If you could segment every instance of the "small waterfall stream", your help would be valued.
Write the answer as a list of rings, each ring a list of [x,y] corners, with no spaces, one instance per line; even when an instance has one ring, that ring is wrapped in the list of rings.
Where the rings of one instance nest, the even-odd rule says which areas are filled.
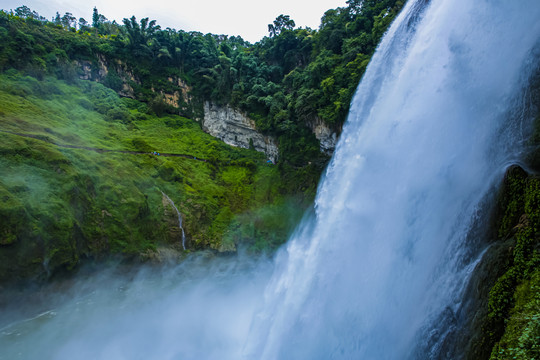
[[[161,192],[162,194],[167,200],[171,205],[176,212],[177,213],[178,221],[178,225],[182,235],[181,243],[183,250],[186,250],[185,243],[186,237],[185,239],[185,234],[182,223],[182,215],[180,211],[177,208],[175,204],[170,198],[168,195],[166,195],[162,190]]]

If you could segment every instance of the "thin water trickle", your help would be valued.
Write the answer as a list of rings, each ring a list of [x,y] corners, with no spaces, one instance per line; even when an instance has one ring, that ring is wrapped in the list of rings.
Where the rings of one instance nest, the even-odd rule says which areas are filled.
[[[177,213],[178,221],[178,225],[182,235],[181,243],[183,250],[186,250],[185,243],[186,239],[185,234],[182,223],[182,215],[181,213],[177,208],[175,204],[170,198],[170,197],[163,192],[161,192],[162,194],[167,200],[171,205],[176,212]]]

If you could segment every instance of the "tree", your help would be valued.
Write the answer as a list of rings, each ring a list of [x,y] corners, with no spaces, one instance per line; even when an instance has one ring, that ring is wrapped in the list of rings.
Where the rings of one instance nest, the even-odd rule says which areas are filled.
[[[35,11],[33,11],[28,7],[24,5],[15,9],[14,15],[19,17],[27,19],[34,19],[43,22],[48,20],[44,17],[40,15]]]
[[[53,23],[56,25],[62,25],[62,23],[60,15],[57,11],[56,14],[54,18],[53,19]]]
[[[270,37],[277,36],[284,30],[293,30],[296,25],[294,21],[295,20],[290,19],[290,16],[281,14],[274,20],[273,24],[269,24],[268,26],[268,30],[270,34]]]
[[[64,27],[68,29],[76,26],[76,19],[72,14],[72,13],[67,12],[62,16],[61,21],[61,23]],[[73,27],[72,25],[73,23]]]
[[[123,22],[125,26],[124,30],[128,40],[129,44],[133,51],[139,55],[144,56],[152,53],[152,49],[155,49],[159,56],[160,49],[162,48],[157,41],[153,41],[156,32],[160,30],[160,26],[156,25],[156,20],[150,21],[148,17],[141,19],[140,24],[137,21],[134,15],[130,19],[124,18]]]
[[[15,9],[15,15],[22,18],[26,18],[33,17],[33,15],[31,10],[29,7],[22,5],[24,6],[19,7]]]
[[[346,2],[348,6],[348,9],[350,13],[355,15],[360,13],[364,0],[347,0]]]
[[[81,17],[78,21],[79,30],[82,31],[90,31],[89,24],[85,19]]]
[[[97,28],[102,27],[100,26],[108,21],[108,20],[104,15],[100,14],[99,13],[96,7],[95,6],[93,10],[92,21],[92,26],[93,28]]]
[[[92,27],[97,28],[99,25],[100,15],[96,7],[95,6],[93,10],[92,21]]]
[[[156,23],[156,20],[149,21],[149,17],[141,19],[140,26],[134,15],[130,19],[124,18],[123,21],[125,28],[129,41],[132,46],[145,45],[160,28]]]

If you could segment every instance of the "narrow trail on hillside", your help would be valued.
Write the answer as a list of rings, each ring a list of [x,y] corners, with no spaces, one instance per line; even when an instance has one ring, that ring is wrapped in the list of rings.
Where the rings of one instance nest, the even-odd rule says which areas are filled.
[[[35,139],[41,141],[60,147],[64,148],[79,149],[97,152],[100,153],[119,153],[137,155],[163,156],[166,157],[180,157],[193,160],[204,162],[208,162],[207,159],[200,158],[190,155],[186,154],[168,153],[164,153],[158,152],[159,155],[156,155],[151,152],[120,150],[107,149],[84,146],[65,144],[58,143],[53,141],[46,136],[42,135],[39,135],[20,133],[0,129],[0,132],[23,137]]]

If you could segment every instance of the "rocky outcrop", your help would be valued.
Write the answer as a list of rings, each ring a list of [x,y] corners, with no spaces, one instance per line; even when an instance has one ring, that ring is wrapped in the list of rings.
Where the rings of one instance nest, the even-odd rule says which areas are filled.
[[[96,80],[94,81],[102,80],[107,76],[108,70],[104,62],[100,58],[97,63],[97,68],[94,67],[91,61],[83,60],[85,61],[80,61],[76,62],[76,66],[77,64],[81,70],[81,72],[78,77],[83,80]]]
[[[109,62],[103,57],[98,54],[96,61],[92,62],[87,60],[80,61],[76,61],[75,65],[80,69],[79,74],[79,78],[83,80],[89,80],[103,83],[117,91],[120,96],[132,98],[136,98],[134,90],[131,84],[136,84],[140,85],[141,83],[127,65],[119,60]],[[161,96],[163,102],[177,109],[183,109],[192,102],[191,87],[179,77],[168,77],[168,81],[174,86],[167,88],[167,90],[151,88],[153,93]],[[108,78],[112,76],[113,80]]]
[[[192,89],[189,85],[181,79],[177,77],[169,77],[168,81],[174,85],[174,90],[170,90],[168,92],[161,90],[157,90],[152,87],[151,89],[153,93],[159,93],[162,97],[162,101],[167,104],[173,107],[178,109],[182,109],[186,108],[186,105],[190,104],[192,100],[190,93]]]
[[[313,121],[307,123],[308,126],[313,132],[320,143],[320,151],[328,155],[332,154],[336,146],[337,142],[337,135],[335,131],[330,128],[327,124],[323,122],[320,118],[316,117]]]
[[[111,73],[111,66],[102,56],[98,55],[96,62],[93,62],[85,60],[75,62],[80,69],[79,78],[83,80],[90,80],[102,83],[112,82],[117,83],[113,87],[111,83],[105,85],[115,88],[119,95],[124,97],[135,98],[135,92],[130,83],[135,83],[140,84],[140,82],[128,68],[125,64],[118,60],[112,65],[112,73],[118,79],[112,80],[107,78]]]
[[[256,130],[255,122],[243,113],[229,106],[219,106],[205,101],[204,108],[204,118],[202,123],[202,127],[204,131],[230,145],[249,149],[251,145],[257,151],[265,153],[269,160],[276,162],[278,155],[278,149],[276,140],[272,137],[263,135]]]
[[[176,86],[179,90],[174,92],[173,94],[166,94],[165,97],[172,100],[174,97],[175,104],[171,104],[176,107],[180,107],[180,100],[181,98],[185,104],[190,103],[192,100],[191,92],[192,88],[183,80],[177,77],[168,77],[168,81]]]

